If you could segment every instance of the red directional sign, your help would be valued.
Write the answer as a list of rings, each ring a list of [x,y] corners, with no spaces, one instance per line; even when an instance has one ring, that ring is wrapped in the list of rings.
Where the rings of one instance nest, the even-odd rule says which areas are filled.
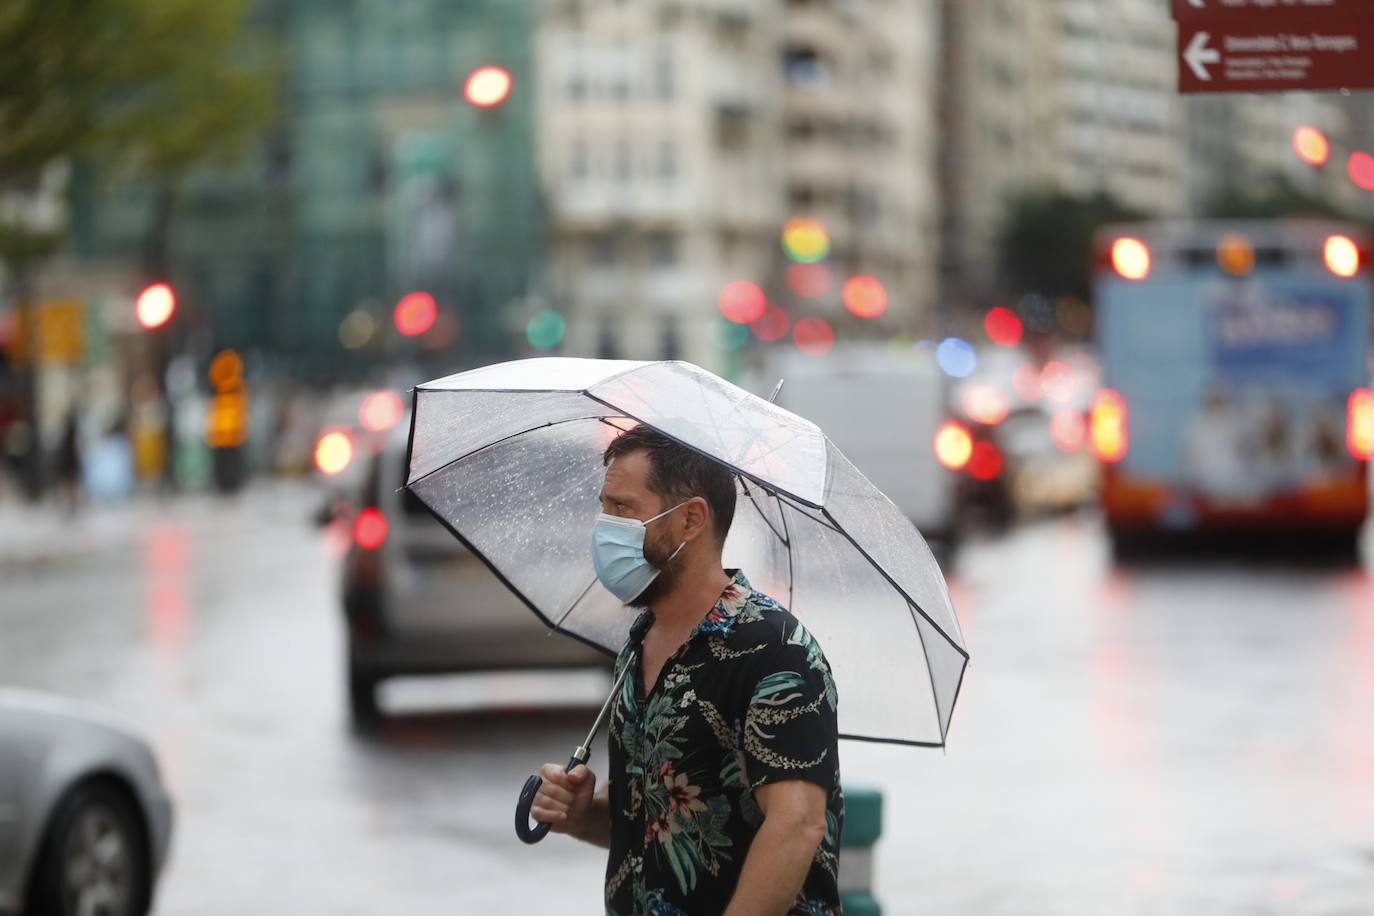
[[[1345,19],[1374,17],[1374,5],[1365,0],[1172,0],[1174,19],[1185,22],[1204,17],[1215,17],[1236,14],[1248,21],[1254,16],[1271,14],[1295,14],[1322,16],[1337,16]]]
[[[1374,89],[1374,19],[1367,17],[1352,18],[1328,14],[1314,15],[1303,10],[1273,11],[1267,15],[1232,16],[1223,14],[1179,22],[1179,86],[1182,93],[1256,92],[1300,90]]]

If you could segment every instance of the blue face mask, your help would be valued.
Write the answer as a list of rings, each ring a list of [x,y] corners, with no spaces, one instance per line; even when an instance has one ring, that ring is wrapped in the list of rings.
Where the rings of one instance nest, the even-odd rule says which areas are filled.
[[[627,605],[640,595],[657,577],[661,570],[649,563],[643,552],[646,530],[646,525],[666,516],[685,503],[681,503],[646,521],[609,515],[604,513],[598,515],[592,534],[592,559],[597,578],[605,588]],[[685,540],[668,558],[667,562],[672,560],[685,545]]]

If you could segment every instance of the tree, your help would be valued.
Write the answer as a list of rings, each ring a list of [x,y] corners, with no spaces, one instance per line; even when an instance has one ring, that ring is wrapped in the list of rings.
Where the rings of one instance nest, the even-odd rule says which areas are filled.
[[[195,165],[240,154],[272,117],[280,68],[269,48],[246,28],[247,0],[5,0],[0,5],[0,266],[8,269],[16,294],[21,334],[34,327],[27,287],[33,266],[61,244],[61,229],[34,230],[23,205],[52,167],[83,160],[105,173],[127,169],[150,180],[156,195],[143,264],[144,273],[165,273],[167,242],[177,186]],[[24,418],[31,423],[36,415],[37,376],[22,365],[16,382]],[[35,446],[26,461],[28,490],[35,496],[42,490],[41,459]],[[25,340],[18,350],[32,353],[32,341]]]
[[[1078,197],[1052,191],[1039,190],[1026,193],[1011,202],[999,241],[1001,270],[1005,279],[1019,289],[1052,297],[1071,295],[1085,300],[1089,298],[1093,256],[1093,235],[1103,225],[1142,219],[1143,215],[1120,204],[1112,197],[1102,192],[1090,197]]]
[[[1341,219],[1351,219],[1350,215],[1325,199],[1311,195],[1297,188],[1286,178],[1276,176],[1270,180],[1258,183],[1259,191],[1232,186],[1223,189],[1203,206],[1203,216],[1215,219],[1267,219],[1291,217],[1311,217]]]
[[[279,67],[268,47],[246,29],[246,0],[9,0],[0,6],[0,195],[29,192],[49,166],[83,157],[103,169],[131,169],[150,178],[169,202],[182,177],[196,164],[240,154],[272,117]],[[0,213],[0,261],[20,273],[60,242],[60,235],[29,232],[18,212]]]

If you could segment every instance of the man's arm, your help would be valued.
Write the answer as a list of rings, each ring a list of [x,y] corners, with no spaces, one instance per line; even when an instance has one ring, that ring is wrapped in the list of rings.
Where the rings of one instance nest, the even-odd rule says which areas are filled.
[[[597,788],[594,774],[584,766],[579,766],[570,772],[565,772],[562,766],[550,763],[540,769],[543,782],[531,806],[531,815],[539,822],[549,823],[553,832],[565,834],[603,848],[610,847],[610,818],[608,782]]]
[[[783,916],[791,907],[802,888],[815,854],[825,835],[827,793],[818,785],[800,779],[766,784],[754,790],[754,795],[765,817],[751,844],[734,894],[724,916]]]

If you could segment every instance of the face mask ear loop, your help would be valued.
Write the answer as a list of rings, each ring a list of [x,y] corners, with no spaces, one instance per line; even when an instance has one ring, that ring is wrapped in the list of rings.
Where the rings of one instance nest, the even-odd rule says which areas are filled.
[[[687,542],[684,540],[664,562],[664,566],[671,562],[685,546]]]
[[[646,526],[651,523],[668,515],[685,505],[690,500],[686,500],[643,522]]]

